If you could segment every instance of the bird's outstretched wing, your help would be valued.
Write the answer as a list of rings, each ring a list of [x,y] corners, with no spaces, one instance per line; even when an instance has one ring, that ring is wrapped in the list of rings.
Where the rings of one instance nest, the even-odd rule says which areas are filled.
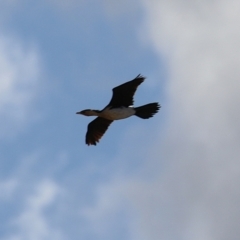
[[[130,81],[116,87],[112,89],[113,93],[113,95],[111,100],[108,105],[109,106],[119,107],[123,106],[127,107],[133,105],[133,101],[134,103],[133,97],[138,86],[144,81],[145,77],[144,77],[139,74],[136,78]]]
[[[99,141],[108,128],[109,126],[113,121],[111,120],[106,119],[99,117],[98,117],[92,121],[88,125],[88,129],[86,135],[86,144],[89,145],[96,145]]]

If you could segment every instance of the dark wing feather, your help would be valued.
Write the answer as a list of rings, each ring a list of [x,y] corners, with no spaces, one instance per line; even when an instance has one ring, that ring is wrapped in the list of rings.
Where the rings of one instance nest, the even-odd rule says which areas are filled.
[[[120,107],[123,106],[127,107],[131,105],[133,105],[134,102],[133,97],[138,86],[144,81],[145,77],[144,77],[139,74],[136,78],[130,81],[116,87],[112,89],[113,91],[113,95],[111,100],[108,106]]]
[[[88,128],[88,130],[86,134],[86,144],[89,145],[96,145],[99,141],[108,128],[109,126],[113,121],[111,120],[106,119],[99,117],[96,118],[96,119],[89,123]]]

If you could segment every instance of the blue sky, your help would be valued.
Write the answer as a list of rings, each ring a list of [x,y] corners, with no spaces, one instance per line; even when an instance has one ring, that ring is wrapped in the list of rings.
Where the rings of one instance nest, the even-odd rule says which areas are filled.
[[[196,240],[200,239],[213,240],[238,239],[239,234],[240,172],[239,168],[240,150],[239,79],[240,73],[239,66],[240,43],[238,1],[154,1],[136,0],[116,2],[106,0],[102,1],[52,0],[37,1],[23,0],[1,0],[0,7],[0,114],[1,119],[0,152],[0,214],[1,218],[0,239],[9,240],[81,239],[96,240],[118,239],[137,240],[154,239],[175,240]],[[114,122],[96,147],[84,145],[85,135],[88,123],[93,119],[74,114],[85,108],[101,109],[110,101],[112,88],[133,78],[140,73],[147,77],[146,81],[139,87],[135,97],[135,106],[157,101],[162,105],[161,111],[152,119],[142,120],[136,117]]]

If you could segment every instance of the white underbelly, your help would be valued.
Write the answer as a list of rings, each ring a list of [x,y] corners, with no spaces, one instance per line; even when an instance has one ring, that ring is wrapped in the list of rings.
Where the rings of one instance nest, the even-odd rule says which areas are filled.
[[[127,107],[123,107],[119,108],[114,108],[110,109],[108,108],[103,110],[103,112],[101,112],[101,117],[103,117],[110,120],[117,120],[127,118],[135,114],[135,112],[134,108],[130,107],[126,108]]]

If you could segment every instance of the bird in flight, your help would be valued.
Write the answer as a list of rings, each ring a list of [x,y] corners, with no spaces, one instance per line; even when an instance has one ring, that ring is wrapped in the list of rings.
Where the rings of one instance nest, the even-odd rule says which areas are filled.
[[[81,114],[87,116],[98,116],[93,121],[88,124],[88,129],[86,135],[86,145],[96,145],[104,134],[108,128],[111,123],[116,120],[127,118],[134,115],[139,117],[143,119],[147,119],[153,117],[153,115],[157,113],[160,108],[160,104],[156,102],[147,104],[139,107],[133,107],[134,102],[133,97],[137,88],[146,78],[139,74],[137,77],[130,81],[116,87],[112,89],[113,93],[112,97],[109,103],[106,107],[101,110],[86,109],[76,113],[77,114]]]

